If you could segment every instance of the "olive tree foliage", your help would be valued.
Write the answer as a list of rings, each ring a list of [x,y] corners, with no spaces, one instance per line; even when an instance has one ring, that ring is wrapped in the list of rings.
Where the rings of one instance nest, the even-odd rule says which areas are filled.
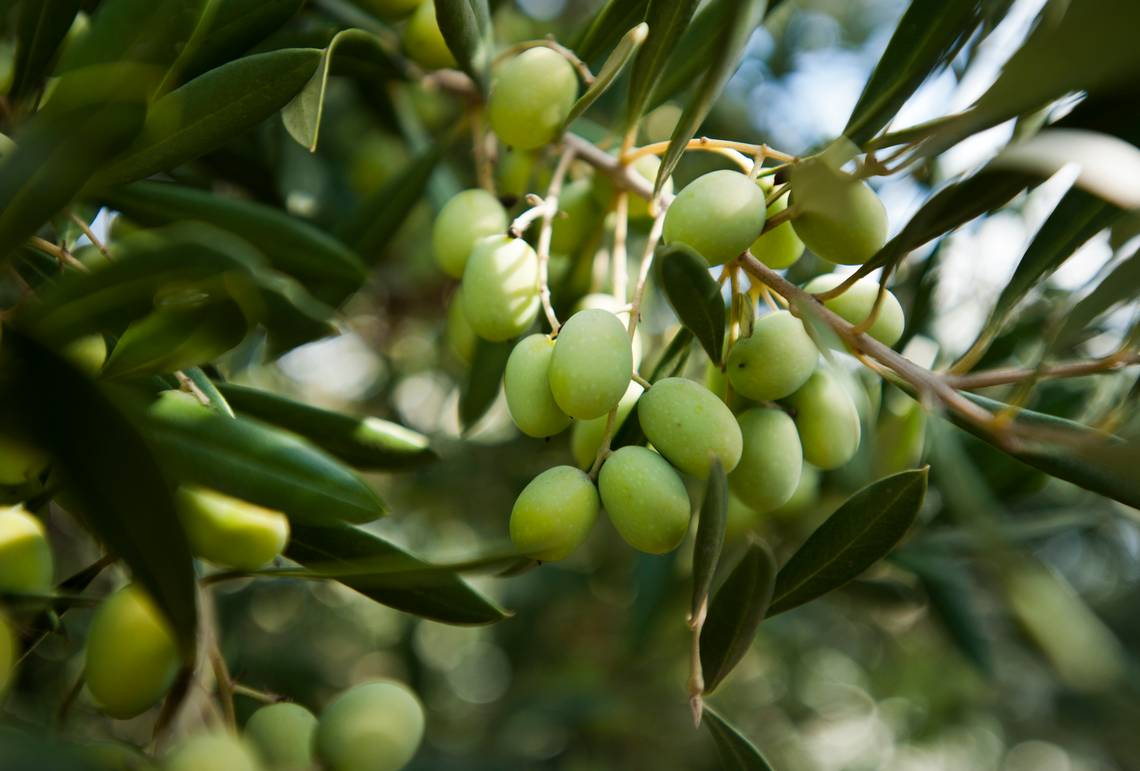
[[[706,726],[727,768],[770,768],[751,740],[704,700],[728,678],[772,617],[844,592],[875,568],[904,572],[924,588],[958,648],[983,671],[993,665],[967,598],[929,528],[928,477],[952,479],[938,503],[978,541],[1014,616],[1064,675],[1065,654],[1052,645],[1030,597],[1051,576],[984,514],[997,503],[965,458],[967,445],[1127,507],[1140,507],[1132,389],[1118,388],[1105,408],[1089,389],[1072,391],[1088,410],[1039,397],[1057,381],[1122,380],[1138,360],[1135,326],[1119,329],[1136,296],[1140,53],[1132,40],[1140,12],[1131,0],[1049,1],[990,87],[967,108],[912,127],[894,119],[920,85],[971,54],[1008,9],[1006,2],[911,0],[839,137],[804,156],[729,134],[711,116],[755,29],[787,11],[779,1],[606,0],[562,39],[499,40],[497,2],[436,0],[407,21],[386,17],[386,3],[333,0],[9,0],[1,9],[15,57],[0,120],[0,287],[4,299],[0,392],[4,503],[68,511],[108,556],[60,583],[26,592],[11,608],[26,652],[41,643],[105,567],[118,562],[147,593],[176,642],[178,677],[156,719],[165,727],[190,691],[185,683],[213,663],[210,586],[237,577],[334,581],[404,613],[456,625],[496,624],[512,614],[467,581],[476,572],[507,582],[574,552],[604,507],[622,536],[641,551],[692,554],[684,619],[691,636],[685,687],[694,723]],[[463,383],[457,409],[467,431],[491,411],[506,372],[506,398],[522,432],[543,438],[571,428],[576,463],[546,472],[523,491],[501,539],[444,562],[415,556],[366,525],[416,513],[389,509],[364,473],[402,473],[438,461],[432,438],[388,420],[330,411],[250,385],[244,374],[306,344],[343,333],[350,303],[400,276],[415,244],[400,235],[425,205],[439,216],[434,247],[443,274],[462,279],[463,305],[447,325]],[[1075,164],[1072,184],[1028,245],[973,345],[960,358],[928,354],[941,243],[959,229],[1021,203],[1025,193]],[[336,88],[354,87],[371,115],[400,132],[400,170],[349,193],[332,186],[283,194],[274,167],[320,158]],[[200,488],[285,517],[289,535],[260,567],[210,556],[179,497]],[[770,511],[792,500],[805,460],[818,469],[840,468],[861,487],[807,535],[781,541],[733,537],[734,502]],[[966,138],[1015,120],[1014,139],[978,168],[941,182],[907,222],[888,224],[873,188],[895,174],[926,180],[940,155]],[[1087,288],[1039,307],[1050,274],[1105,230],[1117,256]],[[659,528],[643,523],[634,475],[655,489],[650,507],[673,518]],[[667,139],[644,142],[646,118],[662,105],[675,105]],[[821,281],[793,264],[805,247],[817,264],[847,263],[852,269]],[[696,155],[720,168],[686,186],[672,176]],[[1120,677],[1119,650],[1106,643],[1097,677]],[[427,125],[411,100],[430,99],[450,117]],[[676,318],[665,328],[643,329],[650,303]],[[682,478],[697,492],[692,528]],[[483,191],[448,211],[464,186]],[[612,298],[608,307],[578,305],[599,293]],[[736,219],[715,220],[729,197]],[[759,483],[737,464],[772,475]],[[233,699],[222,671],[218,699]]]

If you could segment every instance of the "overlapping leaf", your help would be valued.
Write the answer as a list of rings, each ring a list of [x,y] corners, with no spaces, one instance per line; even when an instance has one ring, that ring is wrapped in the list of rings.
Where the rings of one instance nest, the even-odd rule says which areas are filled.
[[[678,243],[659,247],[654,259],[660,286],[683,325],[693,333],[713,362],[719,364],[722,358],[725,327],[725,303],[719,287],[710,274],[706,260],[694,250],[686,245]]]
[[[706,693],[712,692],[747,652],[766,613],[773,593],[777,566],[774,556],[765,544],[758,541],[751,544],[713,597],[700,638],[700,657]]]

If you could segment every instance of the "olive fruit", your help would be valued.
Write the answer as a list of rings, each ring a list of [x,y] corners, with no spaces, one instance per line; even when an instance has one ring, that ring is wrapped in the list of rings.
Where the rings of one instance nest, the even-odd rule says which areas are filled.
[[[726,509],[725,536],[725,545],[738,542],[750,532],[757,528],[761,521],[760,514],[742,501],[730,491]]]
[[[467,260],[476,242],[482,238],[506,232],[509,223],[505,209],[491,193],[481,189],[469,189],[454,195],[441,209],[432,226],[432,243],[436,260],[445,273],[456,278],[462,277]]]
[[[540,304],[538,279],[539,273],[537,257],[532,247],[521,239],[513,239],[504,235],[486,237],[477,242],[468,260],[463,277],[464,296],[463,307],[472,328],[478,336],[491,341],[502,341],[518,336],[528,328],[536,317]]]
[[[597,418],[573,422],[570,440],[572,454],[577,465],[584,470],[590,469],[603,440],[609,415],[603,415]],[[615,431],[620,427],[623,421],[627,418],[643,392],[642,386],[632,380],[618,404],[614,424]]]
[[[197,556],[219,565],[242,570],[253,570],[272,560],[282,552],[288,540],[290,530],[288,518],[282,513],[202,487],[182,486],[175,493],[175,503],[192,549]]]
[[[528,193],[534,190],[534,180],[536,168],[539,161],[538,153],[530,150],[510,149],[501,154],[495,168],[497,192],[506,199],[521,200]]]
[[[795,423],[784,411],[776,408],[757,407],[742,413],[738,418],[743,439],[743,449],[739,463],[729,476],[730,489],[739,499],[759,513],[770,511],[786,503],[796,490],[803,465],[803,452]]]
[[[138,715],[159,701],[172,684],[179,666],[179,655],[173,634],[167,623],[144,590],[134,585],[129,585],[110,596],[95,611],[88,633],[84,672],[88,689],[101,709],[110,716],[122,719]]]
[[[690,518],[690,502],[684,482],[670,464],[656,452],[640,446],[625,446],[613,452],[602,465],[598,481],[601,501],[615,527],[626,542],[638,550],[653,554],[667,553],[677,547],[687,532]]]
[[[463,303],[463,287],[459,287],[452,296],[447,311],[445,336],[452,351],[460,361],[469,364],[473,358],[477,342],[477,338],[467,318]]]
[[[589,178],[575,180],[564,186],[559,199],[559,213],[553,221],[550,249],[553,254],[566,255],[574,255],[583,246],[594,230],[600,216],[591,189],[593,184]]]
[[[795,421],[802,445],[805,459],[819,469],[827,470],[836,468],[846,463],[853,457],[859,446],[861,430],[858,412],[853,399],[841,382],[825,370],[817,370],[800,389],[786,401],[795,411]]]
[[[600,292],[596,292],[582,296],[574,305],[572,309],[572,315],[586,309],[596,308],[608,311],[616,315],[628,310],[628,304],[611,294]],[[634,366],[636,367],[641,360],[642,348],[641,334],[640,329],[635,331],[631,343]]]
[[[652,186],[655,182],[661,163],[660,159],[654,155],[647,155],[637,158],[631,165],[632,170]],[[609,207],[615,193],[613,184],[609,176],[605,174],[595,174],[594,191],[595,198],[603,207]],[[639,195],[632,193],[627,196],[627,216],[631,219],[640,219],[648,216],[648,201]],[[666,198],[672,195],[673,189],[673,181],[671,177],[663,185],[663,194]]]
[[[22,505],[0,508],[0,592],[35,593],[51,590],[53,575],[53,557],[42,522],[25,510]]]
[[[516,500],[511,513],[509,527],[511,540],[520,552],[540,561],[556,561],[566,558],[584,542],[596,520],[599,506],[598,494],[591,479],[582,470],[569,466],[556,466],[541,473],[526,486]]]
[[[804,252],[804,244],[794,230],[790,221],[786,221],[758,237],[753,243],[749,251],[759,260],[772,269],[784,269],[797,262]],[[785,193],[767,206],[766,216],[768,220],[787,209],[790,193]],[[762,181],[761,188],[766,197],[771,191],[771,183],[766,184]]]
[[[18,657],[18,640],[14,629],[6,616],[0,611],[0,694],[4,691],[11,680]]]
[[[92,334],[75,339],[64,347],[62,351],[63,356],[82,372],[90,376],[95,376],[102,369],[107,357],[107,348],[105,338],[100,334]]]
[[[167,756],[163,764],[164,771],[261,771],[262,766],[252,748],[241,739],[227,732],[214,732],[193,735],[176,745]]]
[[[633,364],[631,341],[626,327],[610,312],[599,309],[586,309],[575,314],[561,327],[550,364],[549,381],[554,400],[564,412],[574,418],[585,420],[604,415],[617,405],[625,392],[632,376]]]
[[[772,516],[779,518],[791,518],[802,513],[818,501],[820,490],[820,472],[813,466],[804,462],[799,481],[794,492],[787,502],[768,513]]]
[[[821,258],[840,264],[863,264],[885,244],[887,229],[887,216],[882,202],[865,182],[840,170],[835,169],[821,158],[806,159],[790,166],[788,172],[792,203],[798,212],[791,221],[796,234],[811,251]]]
[[[776,311],[757,319],[750,336],[737,341],[729,353],[726,372],[734,390],[746,398],[757,400],[772,400],[786,397],[805,383],[815,369],[818,359],[819,351],[800,320],[787,311]]]
[[[543,333],[536,333],[523,339],[516,344],[507,361],[504,376],[504,388],[509,412],[518,428],[526,435],[538,438],[543,438],[559,433],[570,425],[572,419],[560,409],[552,396],[548,374],[556,343]]]
[[[697,251],[712,265],[722,264],[735,258],[748,249],[761,233],[765,220],[765,201],[763,192],[753,179],[739,172],[728,170],[717,170],[697,178],[680,191],[665,214],[663,236],[665,243],[683,243]]]
[[[322,712],[317,725],[315,743],[317,754],[328,771],[396,771],[406,765],[415,755],[423,736],[425,720],[423,707],[414,693],[403,684],[388,679],[355,686],[336,697]]]
[[[456,61],[444,39],[437,22],[434,0],[422,0],[412,15],[404,29],[402,39],[404,51],[410,59],[428,69],[438,69],[456,66]]]
[[[731,472],[739,462],[742,449],[742,436],[734,415],[718,397],[699,384],[683,378],[675,377],[657,381],[638,401],[638,417],[645,435],[657,450],[678,469],[701,479],[708,478],[713,458],[719,460],[725,472]]]
[[[252,714],[244,726],[244,735],[256,749],[263,760],[273,769],[283,771],[303,771],[312,767],[314,763],[313,738],[317,727],[317,718],[304,707],[294,703],[280,702],[261,707]]]
[[[840,295],[825,301],[825,306],[850,323],[858,325],[867,319],[872,311],[879,291],[879,282],[868,277],[858,281]],[[870,336],[888,346],[892,346],[901,338],[905,325],[904,313],[901,305],[893,293],[887,289],[875,321],[867,332]],[[843,282],[844,277],[834,274],[825,274],[815,278],[804,287],[807,292],[820,293],[833,289]]]
[[[0,435],[0,486],[21,486],[34,482],[43,475],[49,463],[48,455],[18,439]]]
[[[578,86],[577,77],[573,67],[563,56],[547,47],[539,46],[524,51],[503,64],[494,78],[489,99],[488,112],[491,128],[503,143],[514,148],[531,149],[545,145],[556,139],[577,97]]]

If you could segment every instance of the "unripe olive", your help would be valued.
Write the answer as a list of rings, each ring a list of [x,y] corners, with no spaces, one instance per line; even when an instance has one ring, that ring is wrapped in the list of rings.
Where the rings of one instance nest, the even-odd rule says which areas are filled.
[[[661,163],[660,159],[654,155],[646,155],[640,157],[631,164],[633,171],[648,182],[652,186],[655,182]],[[609,207],[615,193],[613,184],[609,176],[605,174],[595,174],[594,194],[597,201],[604,207]],[[648,216],[648,201],[637,194],[631,193],[627,197],[627,216],[631,219],[640,219]],[[665,197],[671,196],[673,189],[673,181],[671,177],[664,183],[663,190]]]
[[[456,61],[445,41],[437,23],[434,0],[422,0],[407,23],[402,36],[403,48],[408,57],[427,69],[438,69],[456,66]]]
[[[45,453],[17,439],[0,435],[0,485],[11,486],[20,486],[36,481],[48,467],[49,459]]]
[[[609,311],[620,318],[620,312],[628,310],[628,304],[620,300],[613,295],[602,292],[586,294],[576,302],[572,309],[572,315],[584,310],[594,308]],[[640,328],[634,334],[631,340],[632,355],[635,368],[641,360],[642,350],[642,341]]]
[[[817,366],[819,351],[800,320],[787,311],[776,311],[760,318],[754,325],[752,335],[736,342],[729,354],[727,362],[727,375],[735,391],[747,398],[755,400],[773,400],[788,396],[805,383]]]
[[[753,243],[749,251],[771,269],[784,269],[795,263],[804,253],[804,244],[797,235],[790,222],[784,222],[760,236]],[[766,215],[768,220],[787,209],[790,193],[785,193],[767,206]],[[766,197],[771,190],[771,185],[762,183],[761,188]]]
[[[502,341],[518,336],[528,328],[536,317],[540,304],[538,280],[539,272],[537,256],[529,244],[522,240],[500,235],[483,238],[474,246],[463,275],[464,296],[463,307],[473,330],[482,338],[493,341]]]
[[[817,370],[801,388],[788,399],[788,403],[795,411],[795,421],[802,445],[805,459],[817,467],[825,470],[837,468],[850,460],[858,449],[861,433],[859,415],[853,399],[841,382],[825,370]]]
[[[406,765],[415,755],[423,736],[425,719],[423,708],[415,694],[403,684],[388,679],[355,686],[336,697],[321,713],[316,732],[316,750],[327,771],[396,771]]]
[[[138,748],[125,742],[104,740],[81,744],[81,749],[84,760],[89,761],[94,769],[101,771],[157,771],[158,765],[153,761]]]
[[[262,767],[254,751],[246,742],[230,733],[218,732],[192,735],[176,746],[166,758],[163,766],[165,771],[261,771]]]
[[[496,186],[500,195],[510,199],[520,200],[528,193],[537,189],[534,185],[534,178],[539,154],[531,150],[509,149],[502,153],[496,165]]]
[[[795,491],[803,465],[803,452],[795,423],[782,409],[758,407],[748,410],[738,417],[743,439],[743,450],[739,464],[729,476],[730,487],[735,495],[757,512],[763,513],[779,507],[788,501]]]
[[[602,444],[609,415],[604,415],[597,418],[581,421],[575,421],[571,430],[571,451],[577,465],[584,470],[590,469]],[[631,381],[618,405],[614,423],[615,431],[629,415],[644,390],[640,385]]]
[[[726,473],[732,471],[739,462],[742,449],[742,436],[734,415],[718,397],[699,384],[683,378],[676,377],[659,380],[641,398],[638,404],[638,417],[645,435],[658,451],[678,469],[701,479],[708,478],[713,458],[718,459]]]
[[[555,344],[546,334],[536,333],[525,338],[517,343],[509,356],[504,373],[504,389],[509,411],[515,423],[523,433],[536,438],[543,438],[559,433],[570,425],[572,419],[561,410],[553,398],[548,375]]]
[[[266,764],[273,769],[283,771],[305,771],[314,765],[313,742],[318,720],[309,710],[297,704],[282,702],[261,707],[251,715],[244,727],[244,735],[252,744]]]
[[[81,371],[90,376],[95,376],[102,369],[107,357],[107,348],[105,338],[100,334],[93,334],[78,338],[65,346],[62,352],[63,356]]]
[[[735,258],[748,249],[762,231],[765,220],[765,208],[764,196],[759,186],[745,174],[729,170],[719,170],[704,175],[691,182],[679,192],[665,215],[663,236],[666,243],[683,243],[696,250],[712,265],[722,264]]]
[[[690,501],[683,481],[670,464],[656,452],[640,446],[626,446],[617,450],[606,459],[599,474],[599,489],[602,503],[619,534],[634,548],[652,554],[666,553],[679,545],[688,530],[690,515]]]
[[[491,193],[481,189],[469,189],[454,195],[442,208],[434,221],[432,229],[432,243],[436,260],[445,273],[456,278],[462,277],[467,260],[476,242],[485,237],[505,233],[509,224],[507,214],[503,207]]]
[[[556,466],[541,473],[526,486],[517,498],[511,513],[509,527],[511,540],[520,552],[540,561],[556,561],[566,558],[584,542],[596,520],[599,506],[598,493],[592,481],[582,470],[568,466]]]
[[[770,512],[771,516],[781,518],[790,518],[800,514],[806,509],[815,505],[819,498],[820,484],[820,473],[814,466],[804,463],[797,487],[788,501]]]
[[[725,544],[735,543],[757,528],[761,521],[761,515],[742,501],[730,491],[726,509]]]
[[[6,616],[0,611],[0,694],[6,689],[12,677],[18,657],[18,640],[14,629]]]
[[[627,388],[632,376],[633,366],[631,341],[626,327],[610,312],[598,309],[587,309],[572,316],[562,327],[555,345],[549,371],[550,387],[555,401],[565,413],[577,419],[591,419],[605,414],[617,405]]]
[[[869,277],[858,281],[839,296],[825,301],[825,306],[849,322],[858,325],[868,318],[874,306],[879,290],[879,282]],[[874,323],[867,332],[872,337],[888,346],[892,346],[901,338],[905,325],[904,313],[901,305],[893,293],[887,290]],[[843,282],[844,277],[834,274],[825,274],[815,278],[804,287],[807,292],[819,293],[831,290]]]
[[[395,19],[404,17],[413,12],[419,4],[419,0],[358,0],[359,4],[381,17],[387,19]]]
[[[811,251],[820,257],[839,264],[863,264],[885,244],[887,229],[887,215],[882,202],[865,182],[830,166],[823,159],[806,159],[789,167],[788,174],[792,202],[798,213],[791,221],[796,234]]]
[[[53,558],[43,525],[40,520],[30,514],[20,505],[0,509],[0,592],[37,593],[51,590],[53,575]]]
[[[105,600],[95,611],[88,634],[84,672],[88,689],[102,710],[110,716],[122,719],[138,715],[159,701],[172,684],[179,666],[179,658],[175,640],[166,620],[141,588],[131,585],[120,590]]]
[[[461,286],[454,293],[448,306],[445,335],[451,349],[462,362],[469,364],[473,358],[477,339],[468,319],[463,306],[463,292]]]
[[[549,48],[540,46],[526,50],[503,64],[497,72],[492,85],[488,109],[489,121],[494,132],[503,143],[516,148],[531,149],[550,143],[556,138],[577,97],[578,86],[576,73],[570,63],[559,54]]]
[[[564,255],[575,255],[593,232],[601,214],[597,209],[591,190],[592,182],[586,178],[575,180],[564,186],[559,199],[559,213],[553,221],[552,237],[550,247],[552,253]]]
[[[282,513],[202,487],[182,486],[175,493],[175,503],[192,549],[197,556],[219,565],[241,570],[253,570],[272,560],[282,552],[288,540],[290,530],[288,518]]]

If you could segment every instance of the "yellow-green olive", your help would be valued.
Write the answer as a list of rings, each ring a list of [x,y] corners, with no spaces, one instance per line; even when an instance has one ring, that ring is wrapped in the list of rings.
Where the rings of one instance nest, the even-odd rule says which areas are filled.
[[[606,459],[599,474],[599,489],[602,503],[619,534],[634,548],[652,554],[661,554],[676,549],[688,530],[690,515],[690,501],[683,481],[670,464],[656,452],[639,446],[627,446],[617,450]]]
[[[568,466],[556,466],[538,475],[521,492],[515,503],[510,516],[510,536],[515,546],[521,553],[540,561],[556,561],[566,558],[584,542],[596,520],[599,507],[598,493],[591,480],[582,470]]]
[[[676,377],[659,380],[638,401],[638,417],[645,435],[658,451],[677,468],[700,479],[708,478],[713,459],[719,460],[726,473],[732,471],[739,461],[742,449],[741,432],[734,415],[718,397],[699,384],[683,378]]]

